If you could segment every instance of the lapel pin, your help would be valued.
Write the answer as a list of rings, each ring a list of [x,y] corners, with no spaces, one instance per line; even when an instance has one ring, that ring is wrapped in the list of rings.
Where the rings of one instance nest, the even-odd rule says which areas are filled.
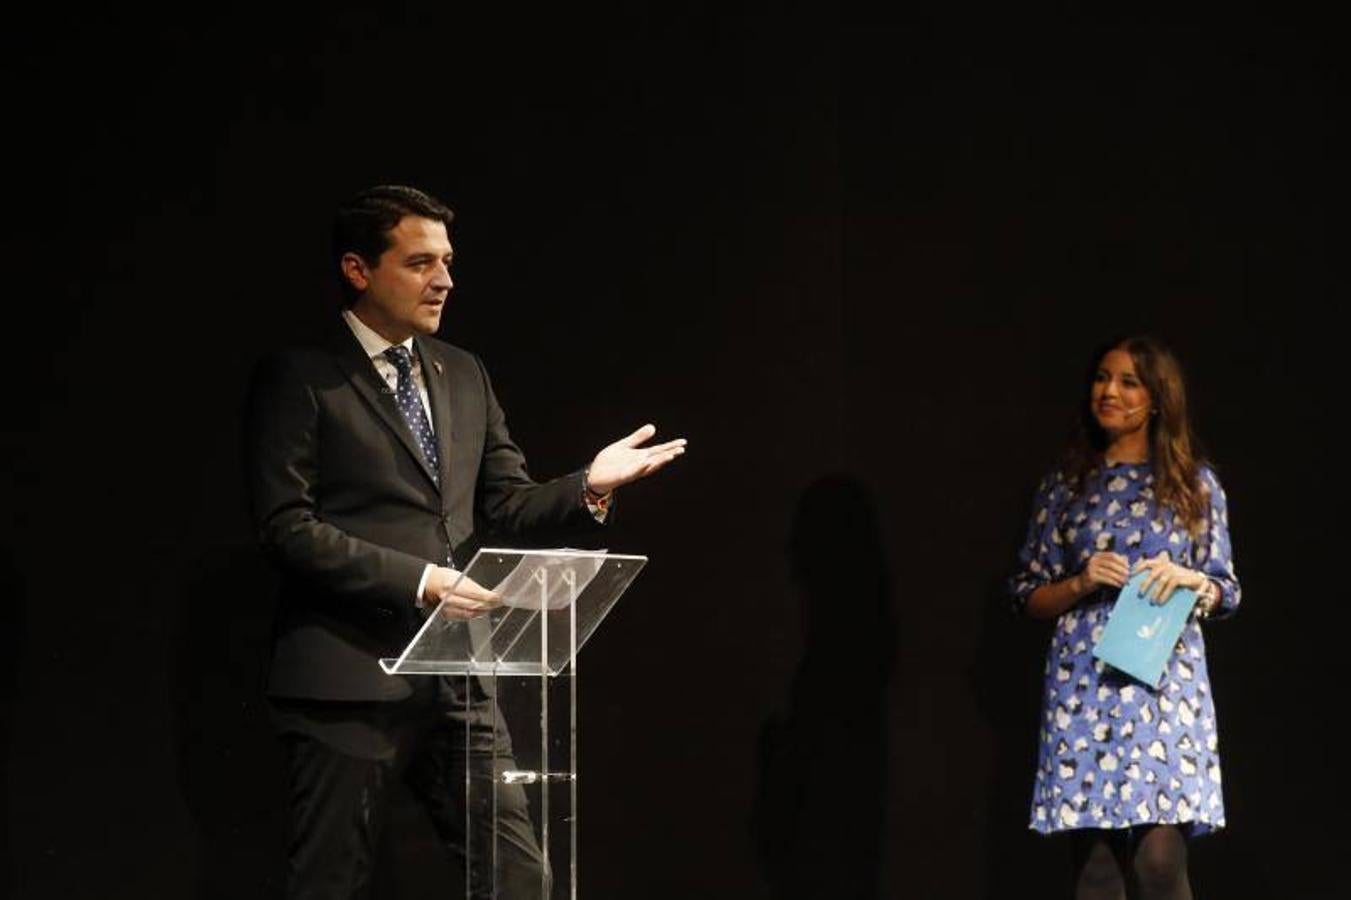
[[[443,369],[441,363],[437,360],[433,360],[432,365],[438,375],[442,375]]]

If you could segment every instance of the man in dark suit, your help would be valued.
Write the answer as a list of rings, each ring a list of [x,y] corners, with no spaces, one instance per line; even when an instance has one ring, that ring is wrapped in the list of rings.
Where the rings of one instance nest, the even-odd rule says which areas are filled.
[[[483,533],[541,537],[604,522],[614,489],[657,470],[685,451],[683,439],[645,447],[655,430],[649,425],[602,450],[585,470],[540,484],[528,476],[523,455],[512,441],[482,363],[470,353],[434,339],[452,282],[449,209],[411,187],[385,186],[359,193],[335,217],[333,250],[349,305],[311,345],[276,354],[260,364],[251,389],[245,431],[245,456],[253,511],[262,544],[284,575],[279,618],[268,689],[287,751],[292,813],[287,896],[294,898],[350,898],[368,891],[389,781],[401,776],[427,808],[441,841],[463,862],[466,845],[480,838],[466,833],[462,798],[466,766],[477,773],[511,750],[495,704],[478,679],[388,677],[377,661],[397,655],[431,610],[469,621],[493,608],[495,595],[456,577]],[[532,896],[548,873],[520,786],[503,786],[497,801],[504,838],[498,857],[499,897]]]

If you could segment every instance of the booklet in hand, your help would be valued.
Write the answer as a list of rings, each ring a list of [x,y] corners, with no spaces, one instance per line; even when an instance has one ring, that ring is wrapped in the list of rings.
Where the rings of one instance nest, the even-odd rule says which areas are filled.
[[[1141,571],[1130,579],[1120,593],[1101,636],[1093,650],[1095,657],[1137,679],[1152,689],[1157,688],[1168,660],[1171,655],[1197,599],[1197,592],[1187,588],[1177,587],[1165,604],[1157,605],[1149,598],[1140,594],[1139,587],[1149,573]]]

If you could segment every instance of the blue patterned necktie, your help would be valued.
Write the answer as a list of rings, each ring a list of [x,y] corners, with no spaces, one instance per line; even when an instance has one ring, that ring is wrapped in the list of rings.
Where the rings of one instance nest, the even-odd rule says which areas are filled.
[[[398,378],[395,394],[396,402],[431,470],[435,481],[439,484],[439,453],[418,391],[412,379],[412,358],[409,349],[400,344],[387,349],[383,354],[397,370]]]

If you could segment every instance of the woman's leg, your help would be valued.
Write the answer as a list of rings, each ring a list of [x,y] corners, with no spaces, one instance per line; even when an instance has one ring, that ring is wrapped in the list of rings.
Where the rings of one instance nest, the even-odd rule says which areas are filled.
[[[1136,837],[1132,865],[1141,900],[1191,900],[1192,896],[1187,873],[1187,849],[1184,835],[1177,827],[1169,825],[1148,826]]]
[[[1126,833],[1113,831],[1082,830],[1075,832],[1073,850],[1075,873],[1075,900],[1125,900],[1126,894],[1124,861],[1126,854]]]

